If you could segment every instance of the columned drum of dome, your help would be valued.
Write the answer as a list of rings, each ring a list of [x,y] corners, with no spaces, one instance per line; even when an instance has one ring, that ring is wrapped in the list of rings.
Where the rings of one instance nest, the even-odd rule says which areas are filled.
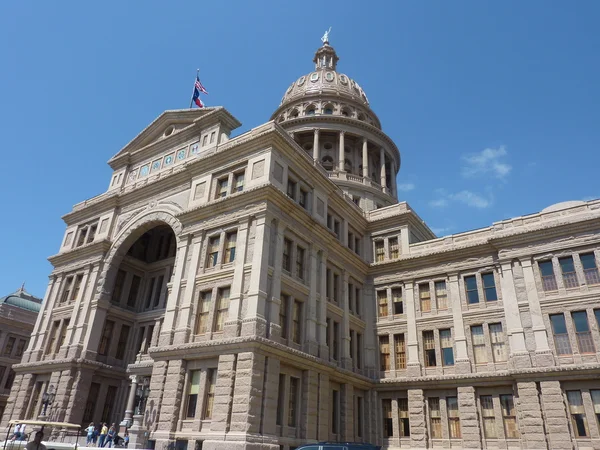
[[[364,210],[368,211],[396,203],[397,199],[396,177],[400,167],[400,153],[394,142],[382,131],[379,119],[371,109],[366,93],[356,81],[337,71],[338,56],[334,48],[326,41],[314,55],[315,70],[301,77],[288,88],[279,107],[271,117],[286,129],[298,144],[312,157],[315,164],[319,164],[327,171],[330,178]]]

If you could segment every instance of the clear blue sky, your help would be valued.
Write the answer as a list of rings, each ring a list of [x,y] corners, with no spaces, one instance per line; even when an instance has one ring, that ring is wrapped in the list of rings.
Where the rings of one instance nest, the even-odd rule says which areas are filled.
[[[4,239],[0,270],[0,296],[16,290],[24,280],[30,292],[43,297],[51,267],[45,258],[57,252],[66,227],[60,218],[76,203],[105,191],[111,175],[106,161],[164,110],[188,107],[196,67],[209,93],[207,105],[223,105],[244,124],[237,134],[267,121],[290,83],[313,68],[312,59],[323,32],[332,25],[331,42],[340,57],[339,70],[356,79],[365,90],[386,131],[401,149],[400,194],[441,235],[490,225],[495,220],[535,212],[562,200],[600,198],[597,176],[600,163],[600,62],[599,1],[443,1],[336,2],[240,1],[1,2],[0,6],[1,92],[0,120],[3,162],[0,232]]]

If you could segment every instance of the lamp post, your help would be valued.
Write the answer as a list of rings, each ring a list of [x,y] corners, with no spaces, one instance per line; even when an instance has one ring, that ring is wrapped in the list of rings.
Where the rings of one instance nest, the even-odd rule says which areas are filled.
[[[136,395],[138,402],[136,408],[136,415],[144,414],[143,413],[150,390],[149,387],[149,378],[144,376],[142,383],[138,384],[136,391]]]
[[[43,392],[42,399],[43,409],[42,416],[46,416],[47,409],[50,404],[51,406],[55,398],[54,386],[50,385],[44,393]]]

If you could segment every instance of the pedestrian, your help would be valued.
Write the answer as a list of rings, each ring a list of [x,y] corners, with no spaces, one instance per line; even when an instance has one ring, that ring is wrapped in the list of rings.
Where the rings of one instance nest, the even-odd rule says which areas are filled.
[[[87,434],[86,445],[87,447],[91,446],[94,441],[94,437],[95,427],[93,422],[89,424],[89,425],[86,429]]]
[[[11,441],[16,441],[14,440],[20,439],[20,434],[21,426],[20,424],[16,424],[13,431],[13,437],[12,435]]]
[[[125,431],[124,440],[124,447],[127,448],[129,443],[129,435],[127,430]]]
[[[18,439],[19,440],[21,441],[26,440],[26,433],[25,435],[26,428],[26,424],[21,424],[20,431],[20,435]]]
[[[25,450],[47,450],[47,447],[43,444],[41,442],[44,435],[45,434],[41,431],[37,431],[35,435],[34,440],[30,442],[25,446]]]
[[[100,425],[99,425],[95,427],[93,434],[93,443],[95,447],[97,444],[99,434],[100,430]]]
[[[106,423],[102,423],[102,425],[99,437],[98,447],[102,448],[105,444],[105,440],[108,433],[108,429]]]
[[[117,433],[116,431],[116,427],[115,423],[113,423],[108,431],[107,438],[105,444],[108,448],[112,448],[112,445],[114,440]]]

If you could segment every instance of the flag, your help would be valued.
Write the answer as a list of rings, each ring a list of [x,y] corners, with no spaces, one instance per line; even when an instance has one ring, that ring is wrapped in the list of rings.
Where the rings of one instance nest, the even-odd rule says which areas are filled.
[[[200,99],[200,93],[208,94],[208,93],[200,81],[198,75],[197,75],[194,86],[192,101],[200,108],[203,108],[204,106],[203,102]]]

